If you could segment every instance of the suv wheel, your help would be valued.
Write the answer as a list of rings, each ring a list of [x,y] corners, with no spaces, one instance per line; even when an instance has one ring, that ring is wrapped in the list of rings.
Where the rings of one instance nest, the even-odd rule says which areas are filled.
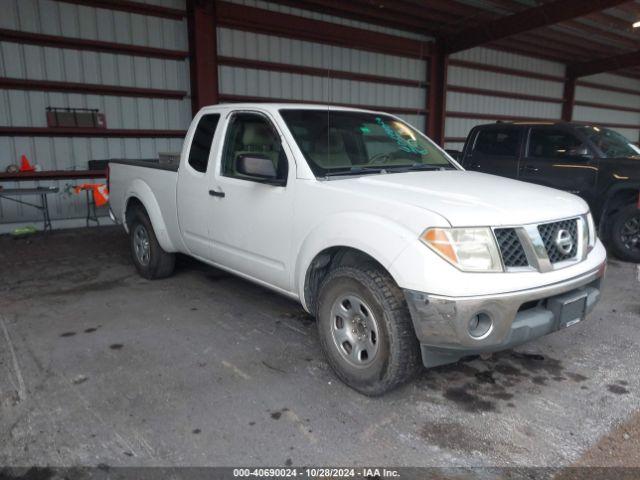
[[[349,386],[362,393],[373,396],[381,395],[409,380],[420,368],[420,351],[404,296],[387,272],[374,265],[364,265],[360,267],[339,267],[330,272],[321,284],[318,301],[318,323],[320,342],[328,362],[338,377]]]
[[[640,209],[634,204],[630,204],[619,211],[611,218],[611,232],[610,243],[615,255],[620,259],[633,262],[640,262]]]
[[[175,262],[175,254],[164,251],[158,242],[150,220],[146,212],[141,208],[136,208],[131,214],[129,223],[130,235],[130,245],[133,262],[140,275],[145,278],[150,279],[157,279],[167,277],[173,273]]]

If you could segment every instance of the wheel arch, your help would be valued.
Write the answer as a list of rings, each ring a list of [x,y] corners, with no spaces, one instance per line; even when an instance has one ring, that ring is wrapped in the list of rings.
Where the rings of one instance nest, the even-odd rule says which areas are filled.
[[[170,239],[167,228],[158,203],[150,187],[145,183],[139,180],[134,180],[126,196],[126,200],[124,204],[124,209],[125,229],[129,232],[130,215],[134,208],[139,207],[143,208],[150,220],[158,242],[164,251],[169,252],[176,252],[177,250]]]
[[[302,293],[300,298],[305,309],[315,316],[317,308],[317,298],[321,284],[328,273],[334,269],[341,266],[359,266],[365,264],[372,264],[386,272],[393,278],[393,276],[387,267],[379,261],[370,253],[359,248],[345,245],[339,245],[326,248],[316,254],[306,268],[303,281]]]
[[[326,270],[327,265],[335,266],[347,261],[373,261],[387,272],[397,285],[402,285],[401,272],[395,271],[392,266],[397,258],[418,236],[406,226],[383,216],[364,212],[348,211],[331,215],[308,232],[301,243],[296,257],[295,266],[292,272],[294,290],[297,294],[304,308],[311,313],[315,314],[314,296]]]
[[[600,218],[598,229],[601,237],[607,239],[610,233],[610,218],[614,215],[622,208],[630,203],[636,203],[640,209],[640,183],[636,184],[626,184],[615,186],[608,191],[606,196],[606,200],[604,204]]]

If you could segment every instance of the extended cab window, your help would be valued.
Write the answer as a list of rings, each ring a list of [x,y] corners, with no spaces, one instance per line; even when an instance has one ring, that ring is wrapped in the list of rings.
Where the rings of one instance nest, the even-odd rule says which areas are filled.
[[[537,158],[541,158],[558,159],[566,157],[570,151],[582,145],[582,141],[570,132],[555,128],[532,128],[530,134],[528,152],[528,157]]]
[[[482,130],[477,135],[473,150],[473,154],[478,154],[490,156],[494,156],[517,157],[520,137],[519,129],[511,127],[493,128]]]
[[[222,167],[222,174],[226,176],[240,178],[247,180],[256,180],[256,178],[238,171],[238,162],[244,157],[251,158],[268,159],[273,165],[276,179],[285,181],[288,173],[288,161],[281,144],[280,137],[269,120],[261,114],[247,113],[235,113],[231,119],[226,136]]]
[[[201,117],[195,131],[191,145],[188,161],[189,165],[195,170],[202,173],[206,172],[212,143],[216,128],[218,124],[220,116],[219,114],[206,114]]]

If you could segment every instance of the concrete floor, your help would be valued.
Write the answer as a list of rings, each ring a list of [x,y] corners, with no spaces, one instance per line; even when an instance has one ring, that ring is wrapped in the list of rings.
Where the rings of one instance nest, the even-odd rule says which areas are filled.
[[[28,240],[0,236],[0,465],[239,465],[548,466],[571,465],[640,408],[640,280],[637,266],[611,261],[603,300],[587,321],[486,361],[479,359],[426,371],[415,382],[378,400],[364,397],[337,381],[319,351],[314,321],[296,303],[224,273],[183,258],[173,278],[149,283],[138,276],[129,260],[127,239],[119,228],[62,231]],[[640,467],[640,460],[633,456],[623,461]]]

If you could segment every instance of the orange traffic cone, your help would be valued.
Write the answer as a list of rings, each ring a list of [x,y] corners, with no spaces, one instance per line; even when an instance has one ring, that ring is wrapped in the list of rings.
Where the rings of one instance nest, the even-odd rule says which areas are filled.
[[[109,195],[108,189],[107,189],[106,185],[102,184],[93,185],[93,190],[95,203],[97,207],[103,206],[108,203]]]
[[[80,193],[81,191],[90,190],[93,192],[93,196],[95,204],[98,207],[102,206],[108,203],[109,197],[109,193],[106,185],[101,183],[97,184],[84,183],[73,187],[76,194]]]
[[[32,166],[25,155],[21,155],[21,162],[20,169],[18,169],[22,172],[31,172],[35,171],[35,167]]]

